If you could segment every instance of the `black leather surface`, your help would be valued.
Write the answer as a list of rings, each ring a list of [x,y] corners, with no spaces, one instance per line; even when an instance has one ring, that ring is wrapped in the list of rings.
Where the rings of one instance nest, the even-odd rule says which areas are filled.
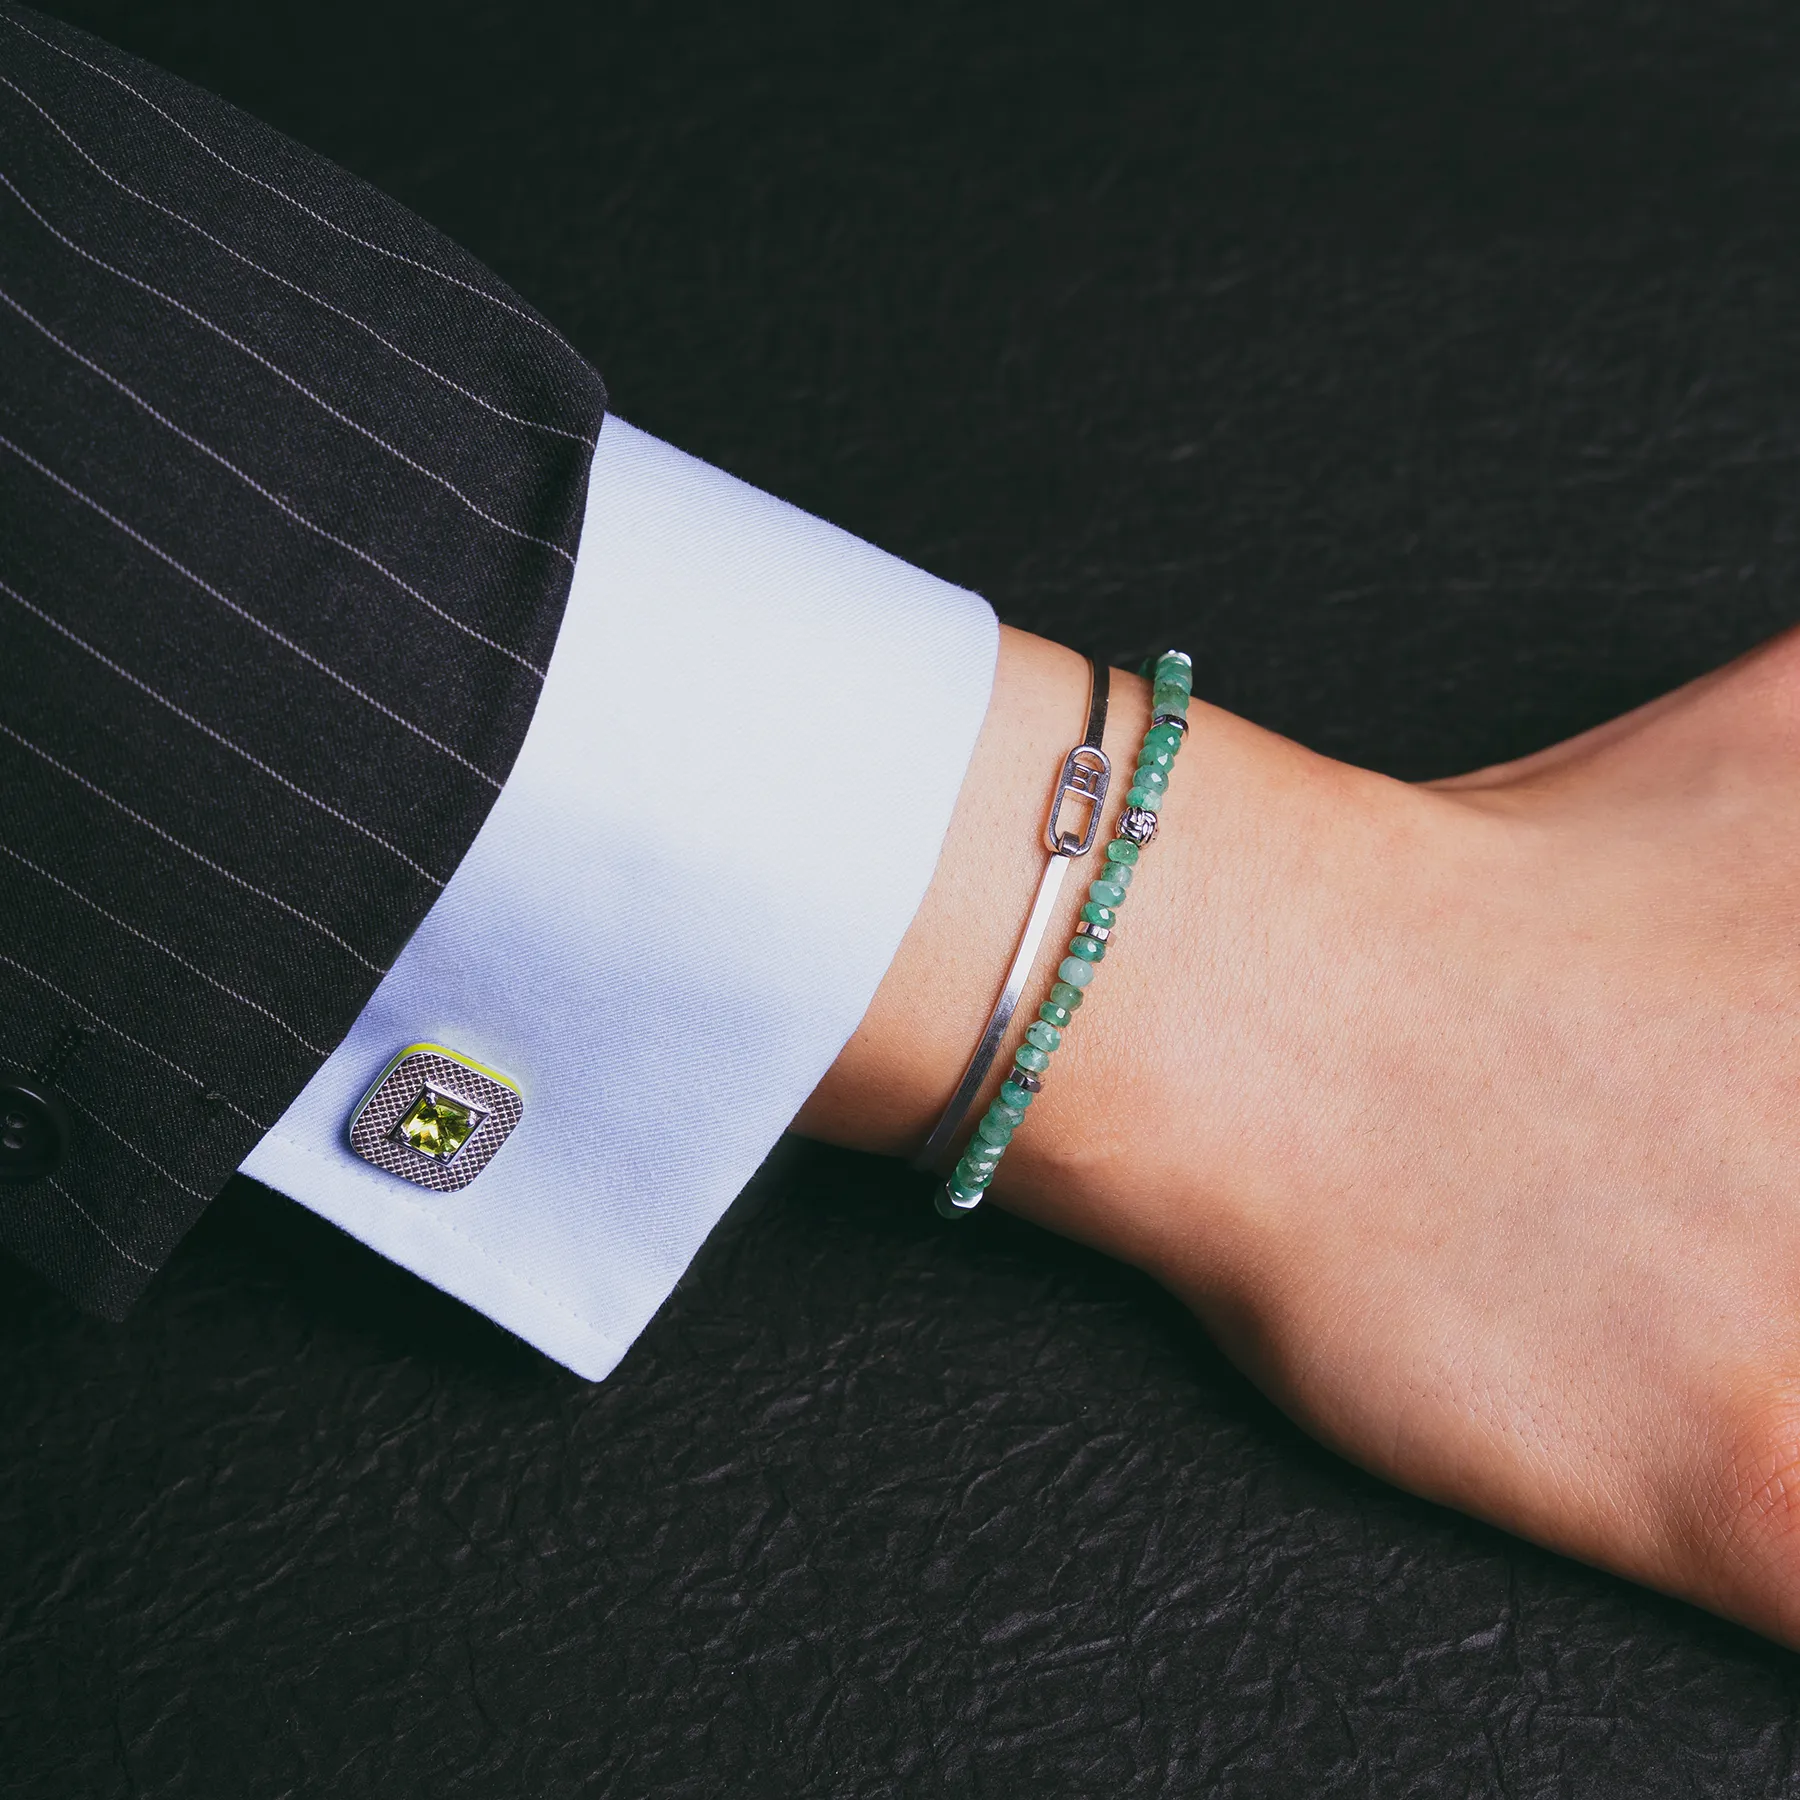
[[[1122,26],[1111,9],[783,10],[485,6],[84,4],[69,14],[223,92],[382,184],[484,257],[606,369],[621,414],[992,596],[1008,619],[1124,653],[1162,635],[1196,647],[1206,694],[1335,753],[1421,776],[1530,748],[1704,670],[1800,612],[1800,18],[1786,4],[1196,7]],[[1312,1447],[1221,1365],[1196,1326],[1140,1279],[998,1216],[942,1229],[917,1178],[873,1160],[788,1149],[610,1382],[591,1389],[275,1198],[239,1183],[120,1329],[82,1320],[17,1270],[0,1279],[0,1790],[9,1795],[714,1795],[1800,1795],[1797,1663],[1745,1634],[1394,1493]]]

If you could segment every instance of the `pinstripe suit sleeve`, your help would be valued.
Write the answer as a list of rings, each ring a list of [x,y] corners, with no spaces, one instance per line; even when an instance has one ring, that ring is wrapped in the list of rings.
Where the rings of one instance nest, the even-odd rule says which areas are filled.
[[[115,1317],[125,1309],[219,1187],[337,1045],[468,849],[509,773],[532,716],[569,589],[604,394],[599,378],[544,320],[453,244],[368,186],[219,101],[73,29],[0,1],[0,1062],[55,1080],[75,1121],[70,1153],[50,1178],[0,1191],[0,1241],[87,1308]]]

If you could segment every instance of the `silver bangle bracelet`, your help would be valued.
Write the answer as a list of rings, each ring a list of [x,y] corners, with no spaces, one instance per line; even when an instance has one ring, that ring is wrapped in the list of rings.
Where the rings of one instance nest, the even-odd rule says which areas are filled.
[[[1046,821],[1044,839],[1049,854],[1035,898],[1003,985],[973,1054],[950,1101],[913,1167],[933,1172],[950,1145],[987,1078],[1047,932],[1070,864],[1092,850],[1110,780],[1110,762],[1101,748],[1107,711],[1109,678],[1107,666],[1089,656],[1090,698],[1085,736],[1065,757]],[[1090,806],[1084,829],[1078,834],[1064,829],[1061,818],[1064,801],[1072,797]]]

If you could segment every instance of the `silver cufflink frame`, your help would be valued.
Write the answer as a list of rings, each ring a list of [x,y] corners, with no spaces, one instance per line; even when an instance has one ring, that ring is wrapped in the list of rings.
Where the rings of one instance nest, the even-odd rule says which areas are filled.
[[[473,1182],[507,1140],[523,1115],[524,1097],[507,1078],[440,1045],[421,1042],[397,1052],[353,1112],[348,1130],[350,1148],[363,1160],[414,1185],[441,1193],[457,1192]]]

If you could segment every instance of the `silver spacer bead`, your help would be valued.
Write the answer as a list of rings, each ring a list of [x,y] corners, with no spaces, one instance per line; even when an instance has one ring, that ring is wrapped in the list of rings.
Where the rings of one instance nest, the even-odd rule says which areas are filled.
[[[1158,825],[1158,814],[1147,809],[1129,806],[1122,814],[1115,829],[1117,835],[1141,846],[1150,843],[1156,836]]]
[[[1174,713],[1157,713],[1152,718],[1152,728],[1165,725],[1175,727],[1181,735],[1185,736],[1189,729],[1189,722],[1184,716]]]
[[[1024,1090],[1035,1094],[1042,1091],[1042,1079],[1037,1074],[1014,1065],[1010,1070],[1009,1077],[1017,1086]]]
[[[1076,935],[1089,937],[1106,944],[1110,937],[1110,928],[1097,925],[1090,921],[1083,920],[1076,927]]]

